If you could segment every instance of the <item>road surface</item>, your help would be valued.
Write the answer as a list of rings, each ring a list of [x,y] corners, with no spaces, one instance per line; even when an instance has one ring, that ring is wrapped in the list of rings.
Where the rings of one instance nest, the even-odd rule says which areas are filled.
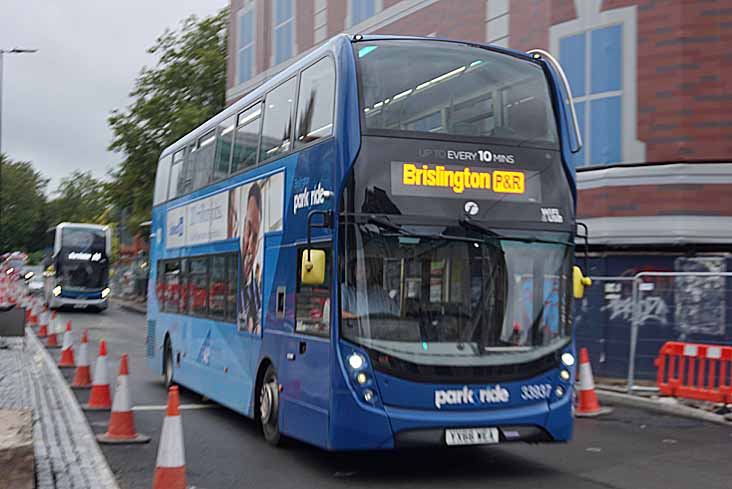
[[[732,429],[698,421],[617,407],[613,414],[603,418],[576,420],[575,440],[567,444],[547,445],[506,445],[481,448],[425,449],[400,451],[338,454],[327,452],[293,441],[284,448],[274,449],[263,441],[251,420],[227,409],[205,401],[197,394],[183,390],[181,402],[194,408],[182,411],[188,485],[200,489],[253,488],[262,489],[325,488],[529,488],[625,488],[630,489],[719,488],[732,489]],[[127,352],[130,358],[130,384],[133,403],[138,407],[134,417],[138,431],[153,437],[148,445],[106,446],[101,447],[123,489],[151,488],[158,440],[163,419],[166,393],[160,377],[147,370],[144,360],[145,316],[113,306],[106,313],[61,312],[62,320],[72,319],[78,342],[82,328],[89,329],[91,362],[93,366],[100,339],[106,339],[110,358],[110,373],[116,375],[120,354]],[[88,420],[96,432],[105,432],[108,413],[87,413]],[[76,394],[80,402],[85,402],[88,392]],[[61,354],[56,349],[52,354],[57,358]],[[74,372],[65,371],[69,380]]]

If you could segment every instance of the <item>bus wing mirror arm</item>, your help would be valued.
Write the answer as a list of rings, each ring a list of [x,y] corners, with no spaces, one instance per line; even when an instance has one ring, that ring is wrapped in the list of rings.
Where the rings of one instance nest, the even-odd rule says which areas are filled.
[[[308,260],[310,260],[311,238],[311,234],[312,228],[331,228],[333,225],[333,213],[329,210],[313,210],[308,213],[307,220],[307,242]],[[313,218],[317,215],[322,216],[322,222],[313,224]]]
[[[332,227],[333,218],[331,211],[312,211],[308,214],[307,223],[307,248],[303,253],[301,262],[301,283],[307,285],[321,285],[325,282],[326,256],[325,250],[320,249],[312,250],[312,228],[316,227],[321,228],[328,228]],[[319,223],[313,224],[313,217],[317,215],[321,215],[322,219]]]
[[[589,234],[588,227],[586,223],[580,222],[576,223],[578,229],[581,228],[584,232],[581,234],[576,232],[576,236],[584,240],[584,246],[583,261],[585,270],[589,273],[590,271],[588,260],[589,254]]]

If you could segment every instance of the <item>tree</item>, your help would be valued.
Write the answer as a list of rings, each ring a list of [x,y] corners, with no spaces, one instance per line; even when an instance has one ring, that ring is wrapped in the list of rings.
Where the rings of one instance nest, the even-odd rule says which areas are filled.
[[[36,170],[30,162],[18,162],[12,161],[4,155],[0,153],[0,253],[17,250],[34,251],[41,249],[45,230],[45,191],[48,181]]]
[[[111,199],[118,208],[127,209],[129,217],[126,223],[133,230],[143,221],[150,219],[155,170],[161,151],[224,108],[225,91],[226,28],[228,21],[228,9],[224,9],[216,15],[199,20],[195,15],[187,18],[177,31],[166,30],[147,52],[160,56],[156,68],[143,68],[130,95],[134,102],[124,111],[114,110],[108,119],[114,138],[108,149],[125,155],[117,170],[112,172],[112,182],[109,188]]]
[[[105,183],[94,178],[91,173],[75,170],[69,176],[62,179],[56,192],[56,197],[48,202],[47,217],[49,226],[54,226],[61,222],[74,222],[106,224],[108,200]]]

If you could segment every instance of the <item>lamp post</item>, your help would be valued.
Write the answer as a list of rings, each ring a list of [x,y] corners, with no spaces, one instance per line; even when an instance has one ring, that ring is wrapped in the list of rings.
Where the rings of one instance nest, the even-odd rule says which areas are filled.
[[[0,49],[0,154],[2,154],[2,98],[3,66],[3,58],[4,54],[17,54],[34,53],[38,50],[34,49],[11,48],[13,49],[6,50]]]

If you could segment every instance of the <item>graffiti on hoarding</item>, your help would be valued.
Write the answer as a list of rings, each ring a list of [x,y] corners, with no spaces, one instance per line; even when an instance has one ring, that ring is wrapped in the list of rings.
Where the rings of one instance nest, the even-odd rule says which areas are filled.
[[[662,297],[656,296],[648,296],[639,300],[638,307],[638,324],[643,325],[649,322],[654,321],[664,325],[668,325],[668,319],[669,309],[667,303]],[[609,320],[613,320],[620,319],[626,321],[632,321],[633,317],[633,302],[632,297],[612,296],[601,309],[603,311],[609,311],[610,315]]]
[[[682,275],[674,278],[675,322],[676,328],[681,335],[682,340],[691,334],[702,334],[718,336],[724,335],[725,311],[725,276],[706,276]],[[726,272],[725,259],[720,257],[697,257],[691,258],[681,257],[676,259],[676,269],[681,272],[694,273],[722,273]]]

